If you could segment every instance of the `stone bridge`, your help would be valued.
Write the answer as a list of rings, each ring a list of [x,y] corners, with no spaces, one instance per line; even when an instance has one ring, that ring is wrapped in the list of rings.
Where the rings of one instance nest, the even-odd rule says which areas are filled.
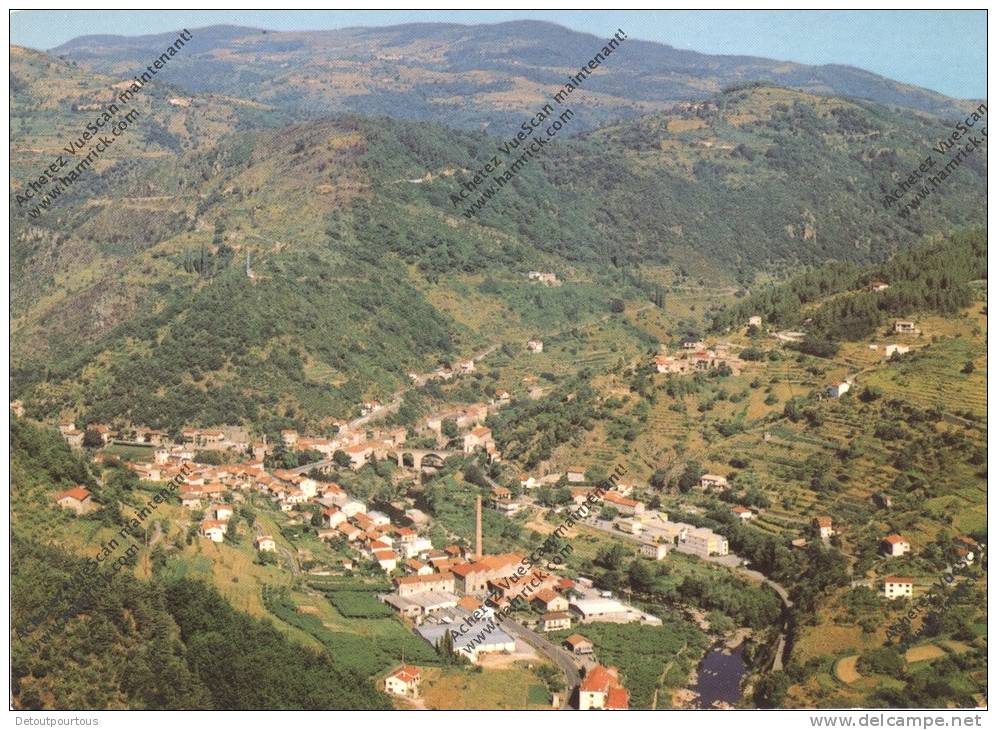
[[[407,468],[418,472],[425,468],[440,468],[447,457],[458,455],[464,455],[462,451],[443,449],[416,449],[400,447],[396,448],[380,447],[372,450],[373,457],[378,460],[389,459],[395,461],[400,468]],[[306,474],[315,468],[327,474],[338,467],[332,458],[298,467],[292,470],[295,474]]]

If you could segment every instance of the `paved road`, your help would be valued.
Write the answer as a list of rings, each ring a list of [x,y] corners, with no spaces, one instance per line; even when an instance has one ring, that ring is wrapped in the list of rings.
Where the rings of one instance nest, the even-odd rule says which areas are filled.
[[[501,628],[510,635],[523,641],[536,649],[553,661],[565,674],[569,700],[575,688],[580,684],[581,676],[573,656],[565,650],[539,634],[508,618],[500,623]],[[568,701],[562,705],[562,709],[573,709]]]

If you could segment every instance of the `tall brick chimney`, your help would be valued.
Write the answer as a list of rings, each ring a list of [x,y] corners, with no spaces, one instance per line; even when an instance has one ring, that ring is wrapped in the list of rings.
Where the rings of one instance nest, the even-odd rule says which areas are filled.
[[[482,500],[480,494],[476,498],[476,550],[475,555],[479,560],[482,556]]]

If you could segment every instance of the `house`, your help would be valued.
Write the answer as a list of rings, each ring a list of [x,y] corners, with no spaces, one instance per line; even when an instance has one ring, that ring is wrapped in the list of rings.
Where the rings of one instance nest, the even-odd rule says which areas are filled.
[[[892,331],[896,334],[917,334],[918,331],[913,321],[897,320],[893,324]]]
[[[567,480],[572,483],[579,483],[585,481],[585,468],[578,466],[573,466],[567,468]]]
[[[750,316],[748,320],[748,327],[753,327],[760,328],[762,325],[762,320],[761,316]]]
[[[890,344],[885,346],[884,351],[884,355],[887,359],[895,355],[902,355],[908,353],[910,349],[910,347],[906,345],[896,344]]]
[[[531,599],[531,603],[542,611],[549,613],[555,613],[567,611],[569,607],[568,600],[550,588],[543,588],[535,593]]]
[[[341,523],[336,529],[345,537],[348,542],[352,542],[358,539],[362,533],[360,529],[348,523]]]
[[[643,557],[647,557],[653,560],[663,560],[667,555],[668,549],[667,545],[653,542],[643,542],[640,548],[640,552]]]
[[[881,281],[874,280],[869,283],[868,288],[871,291],[876,292],[883,291],[889,288],[889,284]]]
[[[367,509],[366,505],[358,500],[348,499],[341,506],[341,511],[349,518],[361,513],[366,513]]]
[[[913,578],[900,576],[887,576],[883,578],[884,584],[884,596],[889,599],[902,598],[911,598],[913,595]]]
[[[417,698],[419,693],[419,688],[422,678],[422,674],[420,668],[409,665],[404,665],[391,673],[385,680],[385,691],[388,693],[406,697]]]
[[[504,404],[510,402],[511,398],[510,394],[505,389],[500,389],[495,391],[493,402],[497,404]]]
[[[889,557],[898,557],[907,554],[911,549],[910,543],[904,538],[897,534],[892,534],[885,537],[881,543],[881,548],[885,555]]]
[[[577,614],[580,621],[584,623],[596,622],[617,623],[627,623],[640,620],[641,614],[618,601],[610,598],[575,598],[570,603],[570,609]]]
[[[337,527],[347,521],[347,515],[338,508],[332,507],[323,509],[322,514],[323,524],[328,527],[333,528]]]
[[[705,348],[705,343],[699,339],[694,337],[685,337],[681,343],[681,347],[685,350],[701,350]]]
[[[276,552],[276,543],[272,536],[266,535],[260,535],[255,538],[254,543],[258,551],[263,552]]]
[[[201,523],[200,530],[201,536],[207,537],[217,544],[223,542],[226,531],[226,523],[214,520],[206,520]]]
[[[463,443],[463,452],[470,453],[479,447],[490,451],[490,447],[494,447],[494,441],[492,435],[491,429],[484,426],[477,426],[464,436]]]
[[[378,564],[380,568],[386,572],[391,572],[397,568],[398,556],[393,550],[387,549],[383,550],[372,550],[373,558]]]
[[[403,563],[403,567],[410,575],[420,576],[431,575],[435,572],[431,566],[416,559],[410,558]]]
[[[574,654],[581,655],[592,654],[594,649],[593,643],[585,637],[579,634],[572,634],[565,639],[563,643],[566,648]]]
[[[552,612],[543,614],[538,624],[541,631],[548,632],[569,629],[571,625],[571,615],[566,611]]]
[[[93,510],[97,506],[90,492],[85,488],[81,486],[76,486],[74,488],[61,492],[53,497],[60,508],[74,511],[77,515],[84,514]]]
[[[520,501],[513,499],[497,499],[493,498],[492,503],[493,508],[500,512],[509,516],[512,516],[519,513],[522,509],[523,505]]]
[[[200,509],[201,505],[201,499],[196,493],[181,494],[181,503],[184,508],[193,509]]]
[[[816,516],[811,520],[811,525],[821,539],[827,539],[835,534],[835,533],[831,516]]]
[[[827,393],[830,398],[838,398],[840,397],[850,390],[850,384],[846,381],[832,383],[832,384],[827,387]]]
[[[642,515],[645,510],[644,502],[621,496],[618,492],[610,491],[605,494],[603,499],[605,503],[615,508],[623,515],[632,516]]]
[[[753,511],[742,506],[734,506],[731,511],[742,523],[754,518],[754,514]]]
[[[24,413],[24,407],[22,401],[18,400],[10,401],[10,410],[18,417],[23,417]]]
[[[706,489],[713,487],[722,488],[726,488],[728,485],[728,481],[725,477],[713,474],[703,474],[700,479],[700,484],[701,488]]]
[[[683,374],[689,372],[691,365],[691,361],[674,357],[666,354],[662,354],[655,357],[655,365],[657,373],[670,373]]]
[[[528,351],[532,353],[543,353],[543,342],[539,340],[529,340],[526,346]]]
[[[211,509],[214,514],[215,520],[222,522],[228,521],[233,516],[234,512],[233,508],[231,506],[222,504],[214,504]]]
[[[579,687],[578,701],[580,710],[607,709],[628,709],[629,698],[627,691],[621,684],[618,671],[615,667],[607,668],[600,665],[595,665],[586,671],[585,675]]]

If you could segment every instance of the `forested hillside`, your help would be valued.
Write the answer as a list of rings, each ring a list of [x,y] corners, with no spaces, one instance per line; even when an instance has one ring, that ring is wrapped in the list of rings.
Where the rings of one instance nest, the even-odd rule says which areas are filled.
[[[749,316],[760,316],[773,327],[800,328],[805,319],[812,339],[826,341],[857,340],[866,337],[889,318],[905,317],[920,313],[952,315],[971,304],[974,298],[969,282],[987,279],[987,237],[985,229],[974,229],[950,235],[943,240],[902,253],[877,266],[866,267],[844,264],[831,264],[793,278],[786,283],[767,288],[753,295],[737,306],[715,313],[712,326],[715,331],[723,331],[742,324]],[[870,290],[872,281],[887,284],[889,288],[882,291]]]
[[[881,191],[947,132],[944,124],[932,118],[772,87],[754,86],[720,94],[703,104],[553,141],[470,221],[450,202],[452,193],[497,151],[500,139],[482,132],[459,132],[440,125],[350,117],[273,129],[281,121],[256,104],[209,103],[240,110],[209,125],[193,124],[188,110],[153,98],[147,121],[164,124],[156,105],[171,111],[169,153],[161,137],[135,136],[138,154],[109,158],[39,220],[29,220],[12,205],[12,392],[35,417],[104,421],[115,418],[162,428],[262,421],[275,428],[348,417],[363,397],[384,397],[408,382],[407,372],[424,371],[495,342],[496,326],[559,328],[608,312],[611,297],[642,297],[630,272],[645,264],[706,270],[715,278],[744,284],[829,260],[875,263],[931,234],[984,220],[985,156],[971,158],[906,221],[880,208]],[[11,154],[28,170],[82,117],[70,96],[36,113],[24,89]],[[573,271],[589,288],[570,287],[538,297],[524,277],[535,268]],[[32,56],[14,58],[14,73],[35,91],[67,68]],[[469,284],[498,319],[472,322],[458,315]],[[440,309],[442,297],[452,301],[454,309]],[[94,91],[111,79],[89,81]]]

